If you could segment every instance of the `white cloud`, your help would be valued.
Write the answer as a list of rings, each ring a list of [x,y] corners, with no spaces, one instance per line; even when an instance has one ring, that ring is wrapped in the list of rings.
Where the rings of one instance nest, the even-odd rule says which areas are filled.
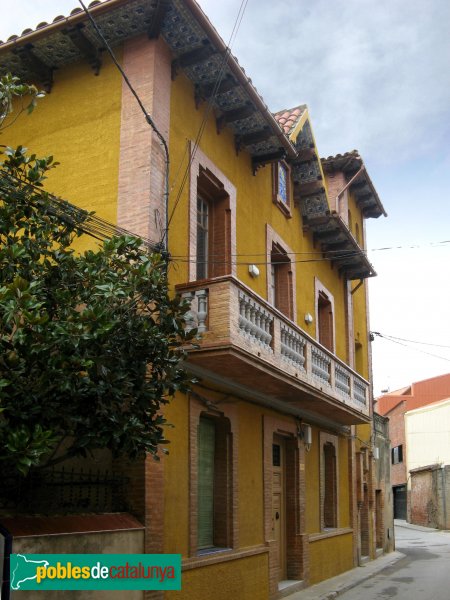
[[[305,8],[305,3],[290,1],[250,0],[234,48],[236,54],[271,109],[275,110],[306,102],[312,111],[316,134],[322,154],[331,154],[357,147],[366,155],[382,155],[387,160],[406,160],[438,149],[444,140],[441,123],[450,121],[450,40],[447,29],[450,18],[450,4],[445,0],[431,0],[427,2],[400,0],[383,0],[376,2],[369,0],[320,0]],[[219,30],[226,40],[239,7],[239,2],[219,3],[203,0],[202,4],[213,21],[222,23]]]

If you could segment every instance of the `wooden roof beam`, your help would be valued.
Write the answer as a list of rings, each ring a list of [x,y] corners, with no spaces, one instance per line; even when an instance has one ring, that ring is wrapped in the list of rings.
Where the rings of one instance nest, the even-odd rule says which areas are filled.
[[[172,61],[172,79],[174,79],[180,68],[183,69],[204,61],[211,57],[213,55],[218,53],[206,39],[202,46],[186,53],[181,55]]]
[[[318,160],[317,154],[315,148],[313,147],[309,147],[311,148],[304,148],[299,150],[297,155],[296,162],[305,162],[311,160]]]
[[[202,99],[206,101],[210,99],[214,95],[216,96],[227,92],[239,86],[239,84],[231,75],[227,75],[218,85],[212,84],[196,85],[195,97],[197,107]]]
[[[218,133],[228,124],[247,118],[252,115],[256,112],[256,108],[251,104],[247,104],[243,106],[232,110],[224,112],[221,116],[217,118],[216,122]]]
[[[243,147],[259,143],[268,139],[272,137],[273,133],[269,127],[265,127],[258,131],[241,136],[237,136],[237,149],[239,150]]]
[[[27,44],[12,50],[21,60],[27,70],[31,72],[33,78],[40,82],[47,93],[50,93],[53,83],[53,73],[54,67],[51,67],[45,63],[32,52],[33,48],[33,44]]]
[[[252,156],[252,165],[253,175],[255,175],[257,170],[262,167],[269,163],[277,162],[284,159],[286,156],[286,152],[284,149],[280,149],[278,152],[262,155]]]
[[[148,29],[148,35],[149,39],[156,39],[159,37],[162,25],[168,6],[168,0],[157,0],[157,4],[155,12],[153,16],[152,21]]]
[[[95,75],[98,75],[100,70],[101,65],[100,50],[92,44],[88,38],[83,33],[84,25],[83,23],[79,23],[72,27],[67,29],[63,29],[62,33],[70,38],[72,42],[78,49],[85,56],[93,70]]]
[[[309,196],[319,192],[324,192],[323,183],[322,179],[317,179],[316,181],[312,181],[307,183],[294,182],[294,195],[298,200],[303,196]]]

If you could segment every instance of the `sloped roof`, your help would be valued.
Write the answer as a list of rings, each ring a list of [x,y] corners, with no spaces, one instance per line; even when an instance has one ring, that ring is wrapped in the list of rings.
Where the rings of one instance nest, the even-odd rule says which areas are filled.
[[[439,408],[441,406],[447,406],[450,402],[450,397],[433,402],[429,403],[423,406],[420,406],[416,408],[412,408],[408,410],[406,414],[417,414],[419,413],[427,410]]]
[[[135,35],[146,34],[150,37],[162,36],[172,51],[174,58],[172,65],[173,75],[181,69],[195,86],[196,102],[210,100],[223,126],[229,127],[235,135],[237,149],[246,149],[256,161],[264,162],[264,158],[284,157],[295,158],[297,151],[269,110],[250,79],[243,70],[205,14],[194,0],[165,0],[157,3],[146,0],[96,0],[89,5],[90,11],[108,43],[114,48]],[[12,36],[4,43],[0,43],[0,73],[11,72],[27,81],[34,81],[48,89],[52,87],[54,70],[79,60],[87,59],[97,74],[101,68],[102,44],[83,10],[75,7],[68,17],[58,16],[50,23],[40,23],[35,30],[27,29],[19,36]]]
[[[390,393],[382,395],[375,399],[377,403],[376,411],[383,415],[391,411],[403,401],[405,404],[404,410],[408,411],[437,402],[441,401],[448,398],[450,394],[450,373],[413,383],[409,386],[400,389]]]
[[[275,119],[283,130],[285,134],[289,136],[294,130],[299,121],[307,108],[308,107],[304,104],[298,106],[291,109],[284,109],[273,114]]]
[[[353,177],[358,174],[350,187],[355,196],[358,205],[365,217],[373,217],[377,218],[382,215],[388,216],[367,171],[358,150],[352,151],[320,159],[325,173],[333,173],[337,171],[343,172],[346,176],[348,181]]]

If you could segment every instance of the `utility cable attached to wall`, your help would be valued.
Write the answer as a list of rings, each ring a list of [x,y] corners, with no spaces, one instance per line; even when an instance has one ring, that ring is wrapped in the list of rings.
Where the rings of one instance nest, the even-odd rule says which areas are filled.
[[[218,92],[220,84],[223,78],[228,59],[231,54],[231,48],[234,42],[245,12],[248,0],[242,0],[230,37],[218,74],[215,81],[211,96],[208,100],[206,109],[195,140],[192,150],[189,154],[188,163],[184,172],[182,181],[170,216],[168,220],[169,227],[180,200],[189,175],[190,170],[206,126],[208,120],[213,107],[213,104]],[[177,169],[177,178],[181,170]],[[175,181],[172,187],[174,187]],[[184,160],[184,155],[182,160]]]
[[[161,241],[166,251],[168,250],[168,207],[169,185],[169,152],[166,140],[156,126],[150,114],[149,114],[140,98],[114,54],[111,48],[88,9],[85,5],[82,0],[78,0],[92,25],[96,33],[104,45],[110,56],[113,62],[119,71],[125,83],[136,100],[144,115],[146,121],[154,131],[158,138],[165,154],[164,201],[166,220],[165,229]]]

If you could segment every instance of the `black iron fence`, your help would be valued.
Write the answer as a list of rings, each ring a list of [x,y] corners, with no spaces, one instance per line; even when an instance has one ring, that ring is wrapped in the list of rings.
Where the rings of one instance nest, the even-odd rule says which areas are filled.
[[[118,512],[127,510],[126,493],[126,488],[129,478],[123,476],[107,470],[64,468],[31,471],[25,479],[15,474],[0,474],[0,510],[29,514],[59,514],[95,512]]]

